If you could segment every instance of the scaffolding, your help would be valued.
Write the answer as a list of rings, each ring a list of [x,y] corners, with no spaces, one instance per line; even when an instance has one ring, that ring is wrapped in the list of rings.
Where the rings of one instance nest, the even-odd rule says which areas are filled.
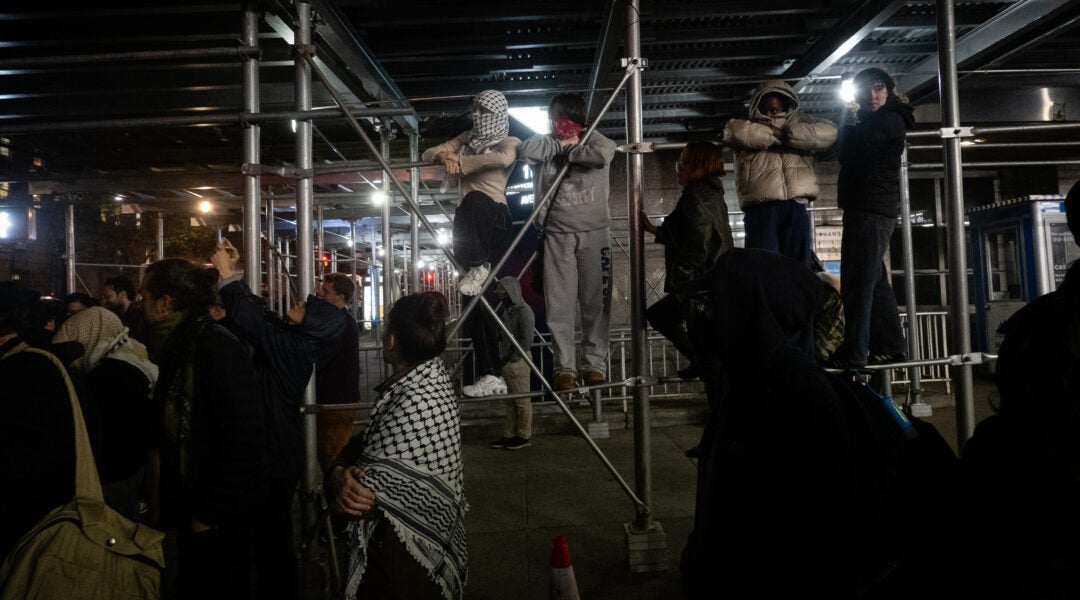
[[[261,14],[248,2],[241,13],[241,47],[56,57],[65,64],[120,60],[143,60],[203,56],[237,56],[243,67],[243,104],[241,112],[7,126],[0,128],[4,134],[216,124],[234,124],[243,127],[243,243],[245,279],[253,291],[262,288],[264,264],[272,307],[279,310],[312,292],[315,279],[315,247],[312,231],[318,229],[318,251],[324,248],[321,205],[317,228],[313,227],[315,174],[353,172],[372,164],[348,162],[314,167],[311,157],[315,119],[346,119],[383,172],[383,190],[388,196],[381,209],[381,237],[385,251],[382,265],[369,264],[373,276],[382,270],[382,306],[390,307],[400,286],[395,282],[390,221],[392,191],[399,193],[410,219],[409,289],[419,290],[420,226],[434,236],[438,233],[420,207],[420,171],[418,131],[409,128],[409,162],[391,163],[389,117],[416,116],[411,107],[351,107],[315,59],[312,41],[312,4],[298,1],[295,6],[295,111],[260,112],[258,27]],[[480,309],[491,315],[542,383],[543,391],[565,414],[634,505],[634,521],[627,524],[628,545],[644,539],[650,552],[667,550],[662,528],[651,516],[650,389],[658,380],[646,376],[648,341],[644,315],[646,292],[641,214],[644,152],[678,148],[681,144],[643,144],[641,73],[648,63],[641,55],[638,0],[626,2],[624,74],[581,138],[586,141],[620,92],[626,89],[628,206],[631,303],[629,337],[630,375],[605,387],[632,389],[635,449],[633,489],[598,447],[525,349],[518,344],[481,294],[469,301],[449,333],[451,338],[472,310]],[[953,1],[937,0],[939,80],[942,114],[941,130],[910,132],[908,138],[939,137],[944,157],[943,163],[911,164],[905,152],[901,169],[901,224],[907,315],[916,315],[909,182],[911,169],[943,169],[949,223],[963,223],[963,167],[960,140],[970,136],[1080,128],[1080,124],[1067,123],[994,127],[962,127],[959,112]],[[948,248],[950,280],[949,357],[926,359],[920,355],[918,319],[907,318],[910,360],[888,369],[908,368],[909,405],[917,415],[922,408],[919,366],[951,365],[952,385],[956,392],[958,438],[962,445],[974,431],[972,366],[994,357],[971,352],[967,308],[966,257],[963,227],[950,227]],[[313,374],[302,402],[305,466],[301,492],[305,533],[319,527],[318,510],[323,503],[321,481],[315,450],[315,414],[324,408],[316,404]],[[296,179],[296,247],[290,250],[290,240],[275,238],[274,198],[269,194],[263,202],[260,178],[265,173]],[[296,120],[296,158],[294,167],[260,165],[260,124],[280,120]],[[489,287],[548,202],[568,169],[564,165],[484,284]],[[74,205],[66,206],[65,239],[68,290],[76,289]],[[314,75],[334,98],[337,108],[313,110],[311,96]],[[1076,161],[1023,161],[1019,162],[968,162],[973,167],[1080,164]],[[358,121],[362,118],[380,119],[378,147]],[[157,257],[164,256],[164,214],[157,213]],[[643,570],[662,567],[644,554],[636,566]],[[400,168],[409,170],[409,188],[394,174]],[[350,269],[355,280],[359,260],[353,247]],[[350,240],[358,244],[355,219],[350,222]],[[452,255],[444,249],[449,265],[458,266]],[[48,64],[45,59],[28,59],[27,64]],[[305,548],[305,558],[312,559],[312,547]]]

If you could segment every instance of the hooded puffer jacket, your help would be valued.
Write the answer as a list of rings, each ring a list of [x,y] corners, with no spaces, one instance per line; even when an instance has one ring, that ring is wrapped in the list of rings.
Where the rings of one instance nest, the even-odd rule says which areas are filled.
[[[813,164],[813,153],[829,149],[837,140],[837,128],[833,123],[806,115],[799,110],[799,99],[791,86],[781,80],[760,84],[751,98],[749,108],[749,120],[733,119],[726,124],[723,138],[724,142],[735,149],[736,187],[740,208],[765,202],[798,198],[815,199],[819,190]],[[770,118],[758,110],[760,100],[768,93],[776,93],[788,99],[789,111]],[[782,138],[775,137],[770,126],[783,130]]]

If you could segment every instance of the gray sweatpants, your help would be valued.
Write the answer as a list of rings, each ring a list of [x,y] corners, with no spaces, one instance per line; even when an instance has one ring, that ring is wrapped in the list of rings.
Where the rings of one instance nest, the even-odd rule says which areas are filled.
[[[554,355],[554,373],[576,373],[577,369],[596,370],[606,375],[606,363],[609,351],[609,334],[611,295],[611,261],[609,243],[610,233],[608,227],[588,232],[564,233],[550,231],[546,233],[544,253],[544,296],[548,326],[552,335]],[[575,345],[575,324],[580,319],[582,333],[581,356],[577,356]]]

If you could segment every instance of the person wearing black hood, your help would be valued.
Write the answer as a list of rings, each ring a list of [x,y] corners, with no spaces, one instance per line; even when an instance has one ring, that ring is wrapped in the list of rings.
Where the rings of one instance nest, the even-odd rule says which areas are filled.
[[[905,146],[906,131],[914,129],[915,122],[911,106],[897,94],[894,79],[881,69],[869,68],[858,73],[854,80],[856,104],[845,114],[841,124],[837,146],[841,169],[838,181],[838,207],[844,210],[841,247],[841,293],[844,304],[846,329],[844,342],[831,359],[831,366],[841,368],[862,367],[869,363],[884,363],[903,359],[906,355],[906,345],[899,320],[896,299],[890,284],[890,275],[883,262],[898,215],[900,159]]]
[[[260,522],[255,531],[255,557],[259,597],[297,597],[298,581],[293,540],[292,505],[293,497],[303,469],[304,456],[302,422],[299,408],[318,357],[346,328],[346,314],[325,300],[312,295],[289,310],[285,323],[276,315],[265,310],[262,299],[251,291],[236,268],[240,253],[227,239],[222,241],[210,259],[221,275],[218,285],[223,306],[235,327],[254,348],[253,362],[261,391],[266,422],[270,467],[269,493],[261,509]]]

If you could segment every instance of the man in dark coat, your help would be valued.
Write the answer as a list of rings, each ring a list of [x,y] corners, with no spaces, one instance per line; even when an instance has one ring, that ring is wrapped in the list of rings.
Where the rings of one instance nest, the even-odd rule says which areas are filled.
[[[285,323],[275,314],[266,311],[261,298],[253,293],[236,270],[240,253],[225,239],[211,258],[221,277],[218,287],[223,305],[234,326],[254,348],[253,362],[261,390],[267,429],[270,466],[270,491],[262,507],[262,520],[255,533],[256,568],[260,596],[294,597],[298,589],[292,522],[292,501],[304,464],[303,432],[300,411],[304,393],[320,353],[338,338],[347,326],[345,314],[331,304],[313,295],[290,310]]]
[[[316,371],[316,396],[319,404],[342,404],[359,402],[359,329],[348,309],[348,304],[352,301],[356,288],[352,277],[341,273],[329,273],[324,276],[317,295],[331,304],[345,315],[344,328],[339,336],[321,352]],[[318,456],[323,469],[328,468],[351,437],[356,416],[356,410],[334,410],[317,413]]]

